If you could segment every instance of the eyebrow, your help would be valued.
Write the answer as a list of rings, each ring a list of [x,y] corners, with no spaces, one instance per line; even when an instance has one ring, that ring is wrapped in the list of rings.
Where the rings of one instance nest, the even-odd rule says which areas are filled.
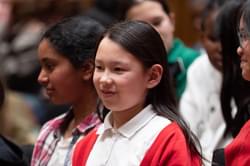
[[[121,65],[125,66],[123,65],[128,66],[129,66],[129,62],[119,61],[115,60],[113,62],[112,60],[109,64],[112,66]],[[98,59],[96,59],[95,62],[99,63],[103,63],[103,61]]]
[[[40,59],[40,60],[42,63],[55,62],[56,60],[52,58],[45,57],[45,58]]]

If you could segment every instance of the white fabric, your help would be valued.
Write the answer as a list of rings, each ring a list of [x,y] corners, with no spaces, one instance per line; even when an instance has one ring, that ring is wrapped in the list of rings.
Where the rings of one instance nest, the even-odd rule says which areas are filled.
[[[53,154],[52,155],[52,156],[49,162],[48,161],[48,166],[64,166],[65,162],[65,160],[69,147],[70,143],[72,139],[72,137],[66,139],[65,140],[62,136],[58,143]]]
[[[189,68],[187,74],[187,85],[182,97],[180,101],[180,112],[184,119],[190,125],[191,129],[196,135],[200,141],[204,153],[210,160],[212,157],[212,153],[215,148],[217,148],[222,140],[225,129],[225,124],[222,113],[220,102],[220,95],[222,80],[222,76],[220,72],[212,66],[210,62],[206,53],[205,52],[197,58]]]
[[[166,126],[171,123],[168,119],[158,115],[152,110],[152,106],[150,104],[139,113],[124,125],[117,129],[112,128],[111,121],[111,113],[109,113],[105,119],[104,124],[101,125],[97,132],[98,136],[97,140],[93,148],[87,161],[87,166],[138,166],[142,160],[146,152],[160,132]]]

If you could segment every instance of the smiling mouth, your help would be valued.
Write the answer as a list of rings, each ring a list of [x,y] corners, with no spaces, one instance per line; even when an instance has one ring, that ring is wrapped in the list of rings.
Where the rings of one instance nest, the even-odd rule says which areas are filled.
[[[48,96],[52,95],[54,93],[54,89],[52,89],[46,88],[46,92]]]
[[[100,90],[102,96],[106,98],[113,96],[115,93],[116,92],[110,91],[106,91]]]
[[[240,67],[243,68],[245,67],[243,66],[246,66],[248,64],[246,60],[241,60]]]

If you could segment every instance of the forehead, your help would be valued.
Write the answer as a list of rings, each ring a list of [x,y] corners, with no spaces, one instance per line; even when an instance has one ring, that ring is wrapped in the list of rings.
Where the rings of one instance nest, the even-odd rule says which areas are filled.
[[[205,19],[205,25],[204,23],[205,29],[205,30],[208,29],[214,29],[214,28],[216,24],[216,19],[218,15],[219,11],[218,9],[213,9],[215,10],[210,11],[208,15]]]
[[[40,43],[38,49],[38,58],[41,59],[47,58],[48,59],[67,59],[66,57],[62,55],[58,52],[56,50],[52,45],[48,39],[43,39]]]
[[[122,46],[108,38],[109,37],[105,37],[101,42],[98,47],[95,60],[97,61],[108,62],[118,62],[125,63],[136,62],[138,61],[135,56],[122,47]]]
[[[144,20],[153,19],[154,17],[167,16],[168,16],[165,12],[163,8],[160,3],[159,3],[155,1],[144,1],[135,5],[128,10],[127,14],[127,18],[129,19]]]

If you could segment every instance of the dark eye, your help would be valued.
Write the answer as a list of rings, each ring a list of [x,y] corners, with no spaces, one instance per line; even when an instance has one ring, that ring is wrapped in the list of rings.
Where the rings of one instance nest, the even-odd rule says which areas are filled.
[[[154,19],[151,24],[154,26],[158,26],[162,23],[162,19],[160,18],[156,18],[158,19]]]
[[[50,63],[45,63],[44,65],[45,69],[49,71],[53,71],[55,66],[54,64]]]
[[[214,35],[210,35],[208,36],[209,40],[211,40],[213,42],[218,42],[219,41],[219,37]]]
[[[123,69],[119,67],[114,68],[115,71],[123,71]]]
[[[95,69],[98,70],[103,70],[103,67],[100,65],[95,65]]]
[[[112,70],[115,70],[113,71],[120,74],[126,71],[124,68],[118,67],[116,67]]]
[[[246,32],[242,32],[241,37],[243,40],[246,40],[248,35],[247,34]]]

